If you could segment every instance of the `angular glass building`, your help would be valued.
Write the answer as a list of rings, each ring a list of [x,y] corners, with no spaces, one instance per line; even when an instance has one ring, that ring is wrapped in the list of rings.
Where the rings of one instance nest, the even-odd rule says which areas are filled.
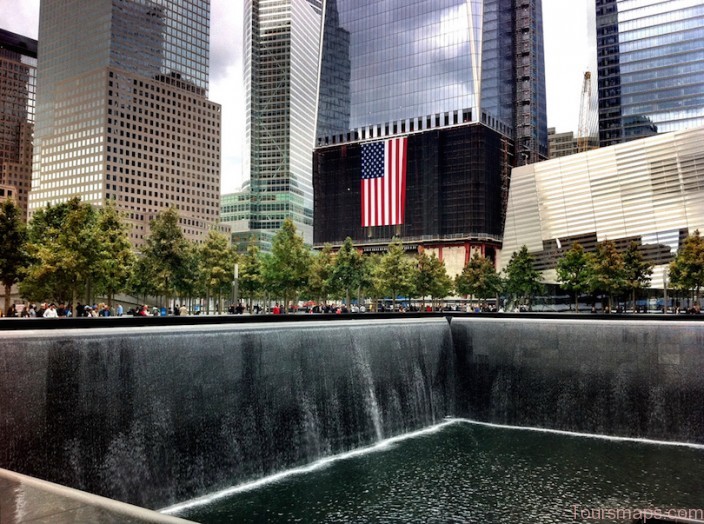
[[[23,218],[27,215],[28,196],[31,183],[32,155],[32,144],[34,124],[36,91],[37,42],[38,41],[0,29],[0,109],[0,175],[0,200],[11,197],[22,210]]]
[[[599,110],[599,139],[602,147],[650,135],[704,125],[704,4],[699,0],[596,0],[596,30]]]
[[[311,154],[315,141],[315,108],[317,101],[317,84],[319,64],[322,0],[244,0],[244,73],[246,97],[246,142],[244,158],[244,171],[250,182],[251,204],[250,232],[264,250],[268,250],[272,238],[286,218],[291,218],[307,243],[312,244],[313,198],[311,175]]]
[[[40,13],[37,91],[37,115],[29,212],[76,197],[98,206],[112,200],[132,225],[131,240],[137,247],[148,233],[150,219],[171,205],[180,212],[182,229],[188,238],[199,239],[218,218],[220,191],[220,105],[208,101],[210,0],[42,0]]]
[[[431,249],[460,269],[474,249],[490,256],[500,247],[506,195],[511,167],[547,158],[547,135],[542,38],[542,8],[540,0],[410,0],[403,2],[364,0],[353,2],[330,0],[325,3],[316,142],[313,170],[315,197],[315,245],[342,243],[347,235],[367,250],[383,249],[394,236],[403,240],[408,249]],[[361,219],[364,191],[361,177],[368,177],[361,159],[365,145],[398,137],[405,138],[403,196],[405,215],[400,223],[363,226]]]

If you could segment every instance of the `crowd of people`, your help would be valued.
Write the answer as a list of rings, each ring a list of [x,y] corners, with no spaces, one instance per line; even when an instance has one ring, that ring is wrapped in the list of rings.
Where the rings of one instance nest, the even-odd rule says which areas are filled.
[[[70,305],[51,303],[42,303],[38,305],[33,303],[27,304],[12,304],[5,313],[0,307],[0,317],[15,318],[60,318],[83,317],[87,318],[96,317],[124,316],[124,309],[122,305],[118,304],[113,309],[104,303],[89,305],[78,302],[74,309]]]

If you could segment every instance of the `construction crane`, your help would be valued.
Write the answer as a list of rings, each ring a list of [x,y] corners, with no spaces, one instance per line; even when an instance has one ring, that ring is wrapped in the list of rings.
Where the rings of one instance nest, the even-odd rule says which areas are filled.
[[[595,135],[594,122],[595,124],[595,113],[593,105],[591,82],[591,75],[590,71],[585,71],[583,79],[583,83],[581,95],[581,99],[577,140],[577,152],[583,152],[595,147],[590,144],[591,140]]]

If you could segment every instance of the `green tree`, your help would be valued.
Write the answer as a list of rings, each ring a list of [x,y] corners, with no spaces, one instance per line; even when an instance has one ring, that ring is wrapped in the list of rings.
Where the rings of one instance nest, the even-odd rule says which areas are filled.
[[[330,278],[331,290],[345,296],[345,303],[349,309],[351,303],[351,291],[359,289],[363,277],[364,265],[363,257],[354,246],[351,238],[347,237],[340,249],[335,256]]]
[[[361,293],[370,298],[372,305],[372,310],[377,311],[378,300],[382,298],[384,294],[383,285],[383,281],[380,275],[381,271],[381,254],[377,253],[371,253],[363,257],[364,265],[364,269],[362,274],[361,287]]]
[[[590,278],[590,269],[589,258],[587,254],[579,243],[574,243],[569,250],[564,253],[562,257],[558,260],[556,269],[558,282],[560,282],[562,287],[572,293],[574,301],[575,311],[579,312],[578,299],[580,294],[589,290]]]
[[[315,254],[312,259],[311,266],[311,270],[308,282],[308,292],[313,299],[318,303],[326,303],[331,291],[331,284],[333,268],[335,257],[331,244],[325,244],[322,250]]]
[[[527,246],[523,245],[519,252],[514,252],[505,270],[506,274],[506,290],[524,304],[528,301],[529,309],[532,305],[532,297],[541,291],[540,274],[534,267],[534,262],[533,257],[529,254]]]
[[[6,200],[0,204],[0,279],[4,286],[4,309],[5,313],[10,306],[11,292],[12,285],[18,282],[30,260],[27,251],[27,235],[26,226],[22,220],[20,210],[15,204],[13,200]]]
[[[206,296],[205,282],[200,273],[201,254],[199,245],[191,242],[187,242],[181,261],[174,274],[175,281],[174,282],[175,291],[182,304],[186,298],[188,301],[188,309],[192,311],[193,298]]]
[[[172,207],[156,215],[150,223],[150,234],[145,240],[142,250],[147,277],[151,279],[149,287],[154,291],[157,296],[163,296],[166,304],[177,291],[179,269],[186,261],[189,243],[185,238],[179,224],[179,215],[177,210]]]
[[[206,292],[206,309],[209,313],[210,297],[217,298],[218,306],[218,313],[222,313],[222,296],[230,291],[233,280],[236,255],[226,236],[212,229],[199,249],[199,273],[203,281]]]
[[[120,214],[112,203],[108,203],[108,205],[99,209],[96,226],[97,230],[99,254],[96,260],[98,281],[96,286],[107,295],[108,306],[112,307],[115,293],[125,290],[135,262],[135,255],[129,239],[129,227],[123,220]]]
[[[611,310],[612,301],[612,297],[624,289],[626,281],[626,276],[623,257],[616,248],[615,244],[612,241],[606,240],[597,245],[596,252],[589,257],[590,263],[590,287],[593,292],[605,293],[608,298],[608,309]]]
[[[631,242],[628,248],[623,255],[624,268],[625,288],[631,292],[631,301],[633,305],[633,310],[636,311],[636,295],[639,289],[647,288],[650,284],[653,271],[653,266],[645,260],[637,242]]]
[[[60,303],[68,303],[73,307],[78,297],[82,294],[89,299],[90,286],[100,280],[100,266],[98,262],[101,245],[97,226],[98,214],[92,206],[76,198],[64,203],[39,211],[34,215],[29,227],[28,252],[33,260],[20,287],[22,294],[34,300],[50,299]]]
[[[246,252],[239,257],[239,272],[238,283],[239,289],[242,294],[248,301],[249,310],[252,311],[253,300],[257,294],[263,290],[262,261],[259,249],[254,238],[247,245]]]
[[[415,283],[417,279],[418,271],[416,265],[411,257],[406,256],[402,243],[398,240],[394,240],[389,245],[387,251],[381,258],[378,270],[377,276],[380,280],[380,286],[384,293],[391,296],[394,309],[396,305],[396,300],[398,296],[412,297],[415,293]]]
[[[500,277],[496,271],[495,266],[493,261],[480,255],[476,251],[455,280],[455,288],[459,294],[475,296],[482,300],[492,296],[496,296],[500,291],[502,282]]]
[[[421,252],[416,259],[418,274],[416,284],[416,291],[421,298],[423,309],[425,306],[425,296],[431,296],[431,302],[447,296],[451,291],[453,287],[453,282],[447,273],[445,265],[434,253],[429,256],[425,252]]]
[[[273,238],[271,256],[265,257],[264,271],[265,281],[270,290],[283,298],[283,311],[287,312],[289,301],[296,297],[306,286],[310,268],[311,254],[304,244],[303,238],[298,234],[292,220],[287,218],[283,223],[281,228]]]
[[[702,285],[704,285],[704,240],[700,235],[699,229],[692,234],[688,235],[682,246],[678,251],[675,260],[670,263],[669,270],[670,281],[672,286],[684,291],[687,290],[694,290],[696,303],[700,303],[700,293]]]

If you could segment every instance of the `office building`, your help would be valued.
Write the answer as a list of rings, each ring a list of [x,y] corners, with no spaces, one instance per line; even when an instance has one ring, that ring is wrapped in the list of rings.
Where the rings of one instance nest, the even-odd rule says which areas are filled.
[[[313,169],[315,196],[315,246],[340,245],[348,235],[366,251],[383,250],[394,237],[401,239],[408,250],[427,250],[438,253],[452,273],[458,273],[475,250],[493,259],[501,244],[505,206],[511,167],[548,158],[542,38],[542,8],[540,0],[440,0],[436,1],[410,0],[402,4],[369,0],[350,2],[330,0],[326,3],[318,109],[318,127]],[[392,180],[364,158],[380,158],[372,149],[380,144],[398,144],[401,177],[396,187],[382,188],[369,180]],[[393,208],[394,219],[386,218],[385,198]],[[393,194],[374,203],[373,192]],[[368,221],[369,206],[382,217]]]
[[[261,241],[261,248],[268,251],[273,236],[279,229],[286,218],[291,218],[307,244],[312,244],[313,200],[311,176],[311,153],[314,146],[322,0],[244,0],[244,69],[246,100],[246,139],[244,159],[244,171],[250,182],[251,204],[250,230],[253,236]]]
[[[132,228],[130,235],[134,245],[139,246],[148,233],[150,219],[172,205],[178,210],[186,238],[199,240],[219,218],[221,106],[208,100],[210,6],[207,0],[42,0],[40,14],[36,120],[30,212],[77,197],[98,207],[111,200],[124,213]]]
[[[248,243],[253,240],[259,245],[266,241],[270,242],[268,235],[264,239],[256,236],[256,233],[250,230],[250,220],[252,216],[252,195],[249,181],[246,181],[240,190],[234,193],[222,194],[221,199],[220,219],[222,225],[226,225],[230,227],[230,232],[232,245],[240,252],[246,251]]]
[[[32,158],[32,144],[34,125],[36,90],[37,43],[38,41],[0,29],[0,108],[0,184],[0,200],[12,198],[20,208],[23,218],[27,216],[28,197],[31,184]]]
[[[525,245],[534,258],[536,267],[542,272],[544,282],[556,283],[556,262],[576,241],[588,251],[594,251],[598,242],[612,240],[620,250],[624,250],[634,241],[641,246],[645,259],[654,264],[651,287],[663,289],[667,268],[685,237],[698,229],[704,232],[704,153],[701,146],[704,141],[704,126],[655,136],[513,169],[505,229],[499,267],[505,268],[512,254]]]
[[[581,138],[575,137],[574,132],[567,132],[557,133],[555,128],[548,128],[548,158],[552,159],[570,155],[589,150],[594,149],[598,147],[598,141],[596,136],[589,136]],[[579,148],[584,148],[581,152]]]
[[[599,113],[599,140],[602,147],[638,138],[704,125],[704,4],[699,0],[655,0],[644,2],[629,0],[595,0]]]

